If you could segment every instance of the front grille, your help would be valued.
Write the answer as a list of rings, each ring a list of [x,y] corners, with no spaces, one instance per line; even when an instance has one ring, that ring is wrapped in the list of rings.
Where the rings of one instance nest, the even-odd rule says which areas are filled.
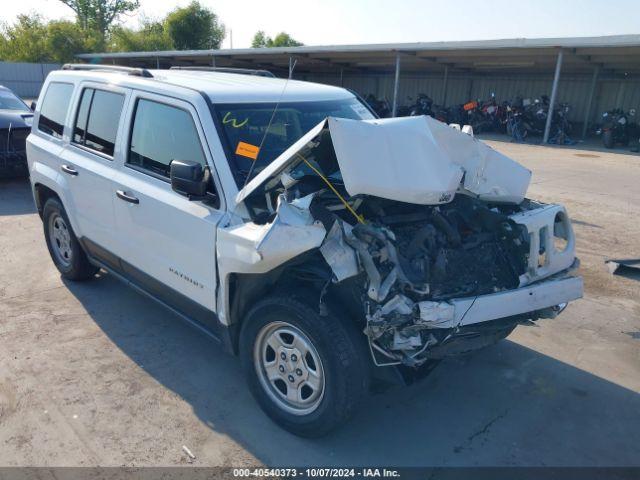
[[[4,175],[5,171],[13,172],[18,171],[22,172],[26,170],[26,139],[30,132],[30,128],[17,128],[13,129],[0,129],[0,175]]]
[[[6,129],[0,130],[0,155],[3,155],[15,153],[23,153],[26,149],[26,139],[30,132],[31,128],[13,128],[11,129]]]

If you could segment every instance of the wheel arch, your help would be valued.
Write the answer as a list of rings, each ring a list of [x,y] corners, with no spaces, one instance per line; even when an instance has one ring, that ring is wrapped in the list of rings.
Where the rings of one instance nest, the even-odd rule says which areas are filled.
[[[356,323],[360,320],[364,321],[364,317],[357,314],[362,312],[362,305],[354,297],[353,290],[343,282],[339,285],[332,282],[332,272],[317,248],[302,254],[267,273],[257,274],[246,274],[236,273],[230,274],[228,281],[229,301],[229,323],[232,334],[232,345],[234,354],[238,352],[239,333],[246,315],[253,305],[260,299],[279,292],[284,292],[288,295],[303,300],[310,305],[317,306],[319,311],[327,308],[332,311],[342,313],[338,316],[341,320],[348,319]]]
[[[36,182],[33,187],[34,199],[38,213],[42,220],[44,206],[47,200],[51,198],[56,198],[64,207],[64,204],[61,198],[56,191],[40,182]]]

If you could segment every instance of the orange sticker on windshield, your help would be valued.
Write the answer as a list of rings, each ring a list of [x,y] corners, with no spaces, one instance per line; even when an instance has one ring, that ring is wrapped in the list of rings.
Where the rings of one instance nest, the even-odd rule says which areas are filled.
[[[237,146],[236,150],[236,154],[256,160],[258,156],[259,151],[259,147],[251,144],[240,141]]]

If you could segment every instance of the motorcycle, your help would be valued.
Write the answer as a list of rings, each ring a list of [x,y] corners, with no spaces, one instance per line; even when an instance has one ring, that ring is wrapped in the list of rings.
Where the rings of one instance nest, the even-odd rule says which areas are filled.
[[[566,103],[560,103],[557,108],[554,108],[550,132],[551,134],[548,143],[552,143],[562,145],[570,145],[575,143],[570,136],[572,129],[572,125],[568,119],[568,114],[570,110],[570,106]]]
[[[481,103],[477,100],[470,101],[463,105],[463,109],[467,114],[467,118],[466,123],[472,126],[474,131],[478,133],[494,131],[501,131],[504,112],[501,107],[497,103],[495,99],[495,94],[492,93],[490,100]]]
[[[433,101],[428,95],[420,93],[422,94],[418,94],[418,97],[414,105],[411,106],[409,110],[409,116],[413,116],[428,115],[433,117],[433,111],[432,109],[433,105]]]
[[[432,116],[437,120],[445,124],[454,123],[449,120],[449,110],[445,107],[441,105],[432,105]]]
[[[466,113],[463,108],[463,105],[459,104],[450,106],[445,109],[446,122],[444,123],[451,124],[456,124],[463,125],[468,124],[468,121]]]
[[[387,100],[385,99],[381,100],[377,99],[375,95],[371,94],[367,94],[365,98],[365,102],[375,111],[379,118],[386,118],[391,117],[391,109]]]
[[[548,115],[549,100],[547,96],[543,95],[541,98],[537,98],[532,101],[529,99],[523,99],[523,123],[529,134],[534,135],[543,136]]]
[[[489,100],[483,103],[481,109],[482,114],[485,120],[485,131],[490,131],[499,132],[504,131],[504,127],[506,119],[506,113],[504,107],[497,102],[496,99],[495,93],[492,92]]]
[[[463,123],[471,125],[475,133],[482,133],[487,126],[484,116],[480,107],[479,101],[475,100],[471,100],[463,105],[463,110],[466,114],[466,119]]]
[[[595,132],[602,135],[603,145],[607,148],[611,149],[617,144],[621,144],[626,147],[629,144],[630,140],[638,137],[640,129],[636,122],[631,120],[635,117],[635,109],[629,110],[628,114],[621,109],[614,109],[603,113],[602,118],[602,127]]]
[[[520,142],[524,142],[529,132],[524,122],[523,116],[524,112],[522,104],[522,99],[515,99],[517,100],[511,103],[506,102],[505,108],[506,114],[506,122],[505,120],[507,134],[511,136],[514,141]]]
[[[547,96],[543,96],[539,99],[532,100],[518,97],[512,102],[505,105],[506,115],[506,132],[516,141],[522,141],[530,135],[543,136],[549,112],[549,100]],[[567,103],[560,103],[554,108],[550,130],[549,143],[566,145],[576,143],[571,139],[572,125],[568,118],[570,107]]]

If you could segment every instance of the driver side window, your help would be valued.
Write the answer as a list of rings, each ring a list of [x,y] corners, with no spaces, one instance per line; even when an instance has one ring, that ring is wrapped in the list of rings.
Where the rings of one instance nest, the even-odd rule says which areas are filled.
[[[175,159],[197,162],[206,167],[207,163],[193,119],[190,113],[180,108],[146,99],[139,99],[136,104],[127,163],[140,170],[164,177],[168,179],[170,175],[170,162]]]

